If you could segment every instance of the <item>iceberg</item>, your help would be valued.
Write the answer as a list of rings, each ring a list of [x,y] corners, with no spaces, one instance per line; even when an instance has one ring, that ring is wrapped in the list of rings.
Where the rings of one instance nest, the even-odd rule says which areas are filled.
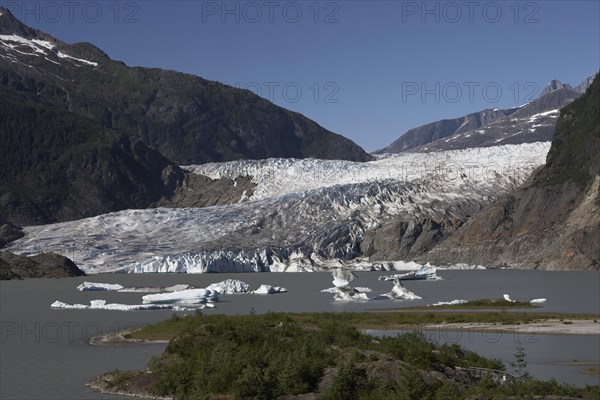
[[[282,293],[287,292],[287,289],[283,287],[274,287],[267,284],[262,284],[258,289],[251,292],[253,294],[269,294]]]
[[[332,282],[336,288],[347,287],[351,281],[357,278],[356,274],[349,270],[339,269],[332,270],[333,279],[334,278]]]
[[[447,301],[443,301],[437,302],[431,305],[435,307],[435,306],[454,305],[458,305],[467,303],[467,300],[459,299],[455,299],[457,300]]]
[[[85,309],[89,308],[89,306],[81,304],[68,304],[57,300],[57,301],[51,304],[51,308],[73,309]]]
[[[219,292],[211,289],[191,289],[180,291],[147,295],[142,297],[142,304],[203,304],[209,302],[217,301],[219,297]]]
[[[77,290],[82,291],[114,291],[130,293],[157,293],[181,291],[188,289],[194,289],[195,287],[185,284],[178,284],[164,287],[162,286],[155,286],[139,287],[135,286],[125,287],[119,284],[98,283],[86,281],[77,287]]]
[[[178,284],[170,286],[164,287],[160,286],[136,287],[138,286],[125,287],[122,289],[118,290],[118,292],[141,293],[155,293],[172,292],[185,290],[190,289],[194,289],[195,287],[190,285],[184,284]]]
[[[232,279],[228,279],[223,281],[211,284],[206,288],[209,290],[216,291],[221,294],[233,294],[248,293],[249,289],[249,285],[243,281]]]
[[[371,299],[364,293],[371,290],[368,288],[360,288],[360,291],[356,288],[348,286],[350,282],[357,278],[356,274],[349,270],[339,268],[332,270],[333,281],[334,287],[329,289],[325,289],[324,292],[334,293],[334,301],[366,301]]]
[[[364,292],[359,292],[356,288],[348,287],[337,287],[337,291],[334,295],[334,301],[366,301],[370,300],[368,296]]]
[[[535,298],[537,299],[533,299],[528,303],[535,304],[541,304],[546,302],[548,300],[545,298]]]
[[[509,295],[510,294],[503,294],[504,301],[505,300],[509,302],[515,302],[515,300],[512,300]]]
[[[90,282],[85,281],[77,287],[77,290],[82,291],[116,291],[121,290],[124,288],[122,285],[116,284],[98,283]]]
[[[387,281],[392,281],[396,279],[405,280],[435,280],[440,279],[437,275],[436,271],[436,267],[428,263],[427,264],[420,266],[416,271],[412,271],[404,274],[398,274],[390,276],[382,276],[377,279]]]
[[[154,310],[172,309],[178,311],[185,310],[185,308],[168,304],[151,304],[131,305],[115,303],[109,303],[107,304],[105,300],[91,300],[90,305],[76,304],[68,304],[60,301],[56,301],[50,305],[52,309],[86,309],[101,310],[124,311]]]
[[[390,292],[386,294],[383,294],[379,297],[399,300],[412,300],[423,299],[419,296],[410,291],[403,286],[399,278],[394,278],[394,286]]]
[[[483,266],[479,265],[472,265],[463,263],[459,263],[459,264],[450,265],[445,267],[438,267],[438,269],[443,270],[486,270],[487,268]]]
[[[354,289],[360,293],[368,293],[372,292],[372,289],[367,287],[354,287]],[[329,288],[321,290],[322,293],[336,293],[338,292],[338,288],[334,287],[330,287],[332,288]]]

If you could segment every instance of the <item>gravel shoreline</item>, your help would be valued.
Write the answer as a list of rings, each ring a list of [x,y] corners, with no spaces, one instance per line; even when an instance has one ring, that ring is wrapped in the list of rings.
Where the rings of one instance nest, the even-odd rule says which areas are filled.
[[[550,320],[539,321],[517,324],[483,323],[447,323],[441,324],[419,325],[419,329],[426,330],[464,331],[483,332],[492,330],[503,332],[522,332],[530,334],[565,335],[600,335],[600,322],[593,322],[599,320],[564,320],[552,319]]]

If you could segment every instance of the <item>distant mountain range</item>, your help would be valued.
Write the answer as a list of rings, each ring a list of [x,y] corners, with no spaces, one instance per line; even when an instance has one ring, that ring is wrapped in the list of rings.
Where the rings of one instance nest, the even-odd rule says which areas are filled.
[[[350,140],[326,130],[304,116],[274,105],[252,93],[183,73],[146,68],[131,68],[120,62],[111,60],[103,51],[88,43],[67,44],[45,33],[25,26],[6,9],[0,7],[0,140],[0,217],[18,225],[39,224],[76,219],[129,208],[143,208],[160,205],[209,205],[238,200],[243,190],[221,188],[215,192],[208,179],[190,178],[177,165],[220,161],[274,157],[317,158],[365,161],[373,158]],[[191,188],[195,199],[181,192]]]
[[[410,152],[425,152],[495,146],[496,145],[527,143],[551,140],[555,124],[559,114],[559,109],[569,104],[582,94],[592,82],[593,75],[575,88],[555,80],[551,81],[542,92],[536,101],[524,105],[520,107],[503,110],[497,109],[488,109],[458,118],[438,121],[409,130],[398,139],[385,148],[375,152],[376,154]]]

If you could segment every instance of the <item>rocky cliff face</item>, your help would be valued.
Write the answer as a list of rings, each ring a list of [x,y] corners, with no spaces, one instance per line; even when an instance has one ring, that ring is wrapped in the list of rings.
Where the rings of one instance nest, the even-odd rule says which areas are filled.
[[[432,259],[450,263],[460,262],[520,268],[567,269],[600,269],[600,78],[596,78],[583,96],[561,111],[546,165],[533,175],[527,183],[509,195],[502,197],[479,213],[430,252],[418,257],[422,259]]]
[[[86,274],[78,268],[74,263],[67,258],[56,254],[46,253],[30,257],[20,256],[5,252],[0,252],[0,280],[36,278],[59,278],[79,276],[83,276]]]
[[[18,239],[23,237],[24,235],[21,229],[0,217],[0,249],[3,248],[7,244]]]
[[[7,220],[17,225],[28,225],[75,219],[127,208],[142,208],[171,195],[183,182],[185,173],[171,162],[138,140],[133,140],[112,130],[106,129],[93,121],[57,108],[24,102],[20,95],[4,91],[2,102],[2,117],[0,124],[2,170],[0,186],[0,214]]]
[[[408,216],[397,218],[383,224],[379,227],[366,232],[364,239],[360,245],[363,255],[368,257],[372,260],[384,261],[405,260],[412,260],[428,252],[465,222],[471,213],[481,208],[473,205],[470,211],[465,209],[465,216],[450,218],[442,216],[420,219],[415,219]]]

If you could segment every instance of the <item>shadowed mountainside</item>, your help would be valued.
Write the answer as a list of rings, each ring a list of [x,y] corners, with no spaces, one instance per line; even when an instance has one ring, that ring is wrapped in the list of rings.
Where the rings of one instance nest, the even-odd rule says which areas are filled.
[[[51,253],[45,253],[30,257],[20,256],[5,252],[0,252],[0,280],[22,279],[33,278],[59,278],[81,276],[86,275],[72,261],[65,257]]]

